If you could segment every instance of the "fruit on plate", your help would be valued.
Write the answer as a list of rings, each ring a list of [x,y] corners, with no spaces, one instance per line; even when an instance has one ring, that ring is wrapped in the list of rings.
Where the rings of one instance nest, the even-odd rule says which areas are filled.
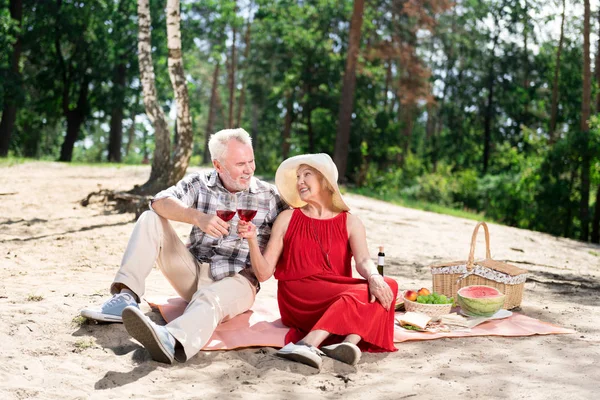
[[[404,298],[410,301],[416,301],[418,296],[418,293],[412,290],[407,290],[404,294]]]
[[[418,295],[421,296],[426,296],[432,293],[426,288],[420,288],[417,292]]]
[[[495,288],[490,286],[480,285],[465,286],[457,291],[457,301],[463,313],[470,316],[483,316],[488,317],[493,315],[503,307],[504,303],[505,295]]]

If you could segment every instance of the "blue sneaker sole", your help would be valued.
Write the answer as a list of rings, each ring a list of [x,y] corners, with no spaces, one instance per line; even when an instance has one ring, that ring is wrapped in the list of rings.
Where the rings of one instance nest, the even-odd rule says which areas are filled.
[[[122,316],[123,322],[128,333],[139,342],[143,345],[145,349],[149,352],[153,360],[163,363],[172,364],[174,359],[173,355],[168,352],[162,345],[160,341],[146,316],[138,309],[133,307],[128,307],[123,310]]]

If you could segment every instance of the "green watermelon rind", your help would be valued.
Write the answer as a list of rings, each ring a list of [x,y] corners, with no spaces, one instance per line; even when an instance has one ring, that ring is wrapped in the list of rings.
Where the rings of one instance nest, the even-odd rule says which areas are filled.
[[[479,316],[488,317],[493,315],[503,307],[504,303],[505,295],[495,288],[490,286],[480,285],[471,285],[459,289],[457,293],[457,302],[463,313],[472,316]],[[469,297],[463,293],[468,292],[464,289],[472,289],[479,287],[493,289],[499,295],[493,297],[477,298]]]

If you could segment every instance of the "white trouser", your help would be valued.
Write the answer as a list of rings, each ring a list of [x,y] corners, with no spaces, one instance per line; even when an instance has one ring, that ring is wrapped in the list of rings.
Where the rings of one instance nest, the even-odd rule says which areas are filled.
[[[219,323],[225,321],[250,309],[254,302],[256,290],[249,280],[238,274],[214,282],[210,276],[208,264],[198,262],[181,241],[168,221],[152,211],[146,211],[138,219],[130,239],[119,270],[111,287],[111,293],[117,293],[122,285],[126,285],[140,300],[145,291],[145,281],[156,262],[163,274],[180,296],[189,303],[182,316],[167,324],[167,328],[182,345],[185,353],[185,360],[189,359],[205,346]]]

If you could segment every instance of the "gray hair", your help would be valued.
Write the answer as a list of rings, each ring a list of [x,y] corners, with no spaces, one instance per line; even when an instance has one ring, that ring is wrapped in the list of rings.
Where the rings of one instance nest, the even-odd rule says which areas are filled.
[[[212,135],[209,140],[208,145],[212,160],[217,160],[222,161],[227,148],[229,141],[234,139],[244,144],[251,146],[252,144],[251,138],[247,131],[242,128],[237,128],[235,129],[223,129]]]

